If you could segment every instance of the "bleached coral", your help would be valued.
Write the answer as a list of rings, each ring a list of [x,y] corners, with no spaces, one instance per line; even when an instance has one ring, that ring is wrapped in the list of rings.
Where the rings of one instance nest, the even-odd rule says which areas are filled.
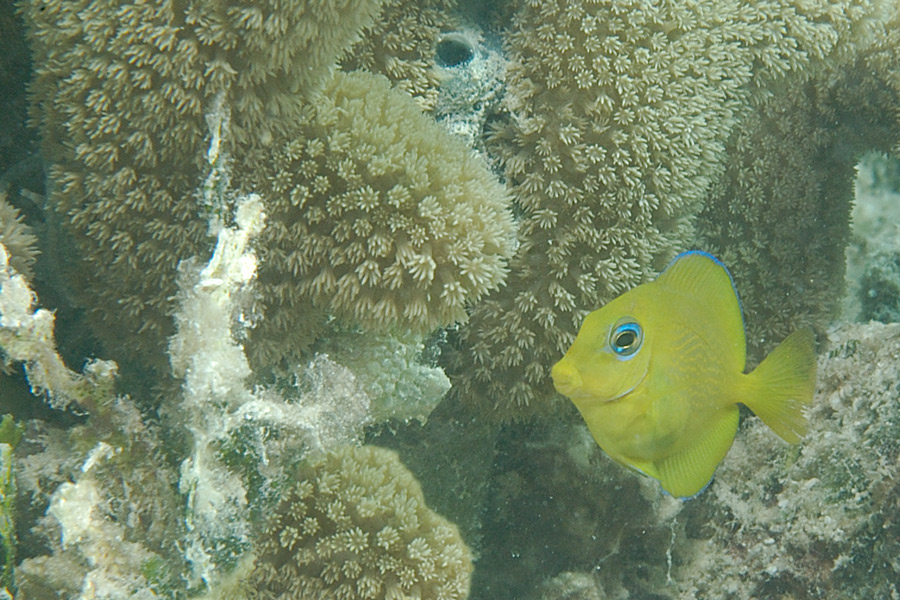
[[[465,600],[468,595],[472,564],[471,554],[454,526],[428,508],[418,483],[393,451],[370,446],[356,447],[349,446],[303,464],[264,528],[255,572],[250,580],[259,594],[283,599],[384,600],[413,597],[423,600]]]
[[[93,409],[111,401],[113,396],[113,388],[117,367],[112,361],[93,360],[86,365],[82,374],[75,373],[66,366],[57,352],[53,331],[55,318],[51,311],[35,308],[36,296],[23,276],[10,266],[6,248],[0,243],[0,347],[5,363],[22,362],[33,393],[45,396],[52,407],[62,408],[73,404],[83,409]]]
[[[183,381],[183,401],[172,409],[192,436],[192,449],[181,465],[179,488],[187,498],[187,524],[189,538],[185,552],[197,579],[214,586],[226,572],[222,569],[254,546],[249,520],[251,509],[265,504],[284,476],[284,469],[306,453],[327,451],[338,445],[355,441],[364,425],[371,421],[369,398],[356,384],[352,372],[320,355],[298,372],[292,385],[279,388],[251,387],[246,379],[252,374],[239,339],[241,330],[249,324],[239,319],[251,297],[247,292],[256,274],[256,257],[249,244],[265,225],[261,199],[253,195],[237,199],[235,226],[220,229],[216,252],[202,269],[192,260],[181,264],[180,311],[176,314],[177,332],[168,345],[174,374]]]
[[[424,354],[426,348],[421,336],[410,334],[377,334],[361,332],[338,332],[326,338],[324,349],[334,362],[349,369],[360,388],[368,397],[371,403],[370,413],[372,422],[378,423],[390,420],[405,421],[413,419],[424,422],[450,388],[450,382],[442,369],[429,363]]]

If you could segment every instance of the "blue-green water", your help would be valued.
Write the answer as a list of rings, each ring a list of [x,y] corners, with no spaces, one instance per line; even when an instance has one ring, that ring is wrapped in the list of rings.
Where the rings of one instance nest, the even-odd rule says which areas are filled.
[[[8,366],[0,376],[0,487],[1,589],[14,598],[607,599],[891,598],[900,595],[900,407],[896,375],[900,351],[897,224],[900,16],[894,3],[519,1],[484,3],[444,0],[144,2],[22,0],[0,4],[0,235],[7,259],[0,267],[0,343]],[[742,301],[749,369],[793,330],[810,325],[817,334],[817,386],[802,442],[786,445],[745,407],[734,443],[704,492],[687,502],[671,498],[654,481],[613,461],[598,447],[574,406],[553,390],[549,369],[567,349],[586,314],[659,273],[674,255],[691,248],[709,251],[729,267]]]

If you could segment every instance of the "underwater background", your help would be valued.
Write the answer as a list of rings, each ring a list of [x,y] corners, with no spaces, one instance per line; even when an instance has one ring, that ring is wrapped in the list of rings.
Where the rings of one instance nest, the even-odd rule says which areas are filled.
[[[625,1],[561,0],[0,0],[0,408],[0,596],[19,599],[106,598],[523,600],[899,598],[900,581],[900,8],[894,0]],[[602,454],[572,404],[553,390],[549,375],[589,312],[658,274],[675,255],[690,248],[710,252],[728,266],[741,297],[750,369],[792,331],[809,325],[817,334],[818,377],[807,436],[788,446],[744,408],[735,442],[703,494],[684,502]]]

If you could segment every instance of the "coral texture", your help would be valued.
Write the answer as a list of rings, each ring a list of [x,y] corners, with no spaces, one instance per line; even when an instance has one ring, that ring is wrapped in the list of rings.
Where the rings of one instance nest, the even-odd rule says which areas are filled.
[[[674,553],[681,563],[674,573],[682,598],[714,596],[727,589],[734,600],[765,597],[820,598],[888,598],[900,595],[900,487],[900,430],[900,404],[897,399],[895,370],[900,352],[900,325],[873,323],[864,325],[844,325],[830,330],[819,361],[819,388],[810,419],[812,429],[799,449],[786,448],[755,421],[742,431],[698,512],[687,506],[680,516],[689,532]],[[756,467],[768,460],[768,468]]]
[[[0,241],[8,253],[9,266],[29,280],[33,278],[33,266],[37,256],[37,239],[31,231],[31,228],[24,223],[19,212],[6,201],[6,194],[0,191]]]
[[[69,239],[67,271],[83,305],[89,307],[99,334],[113,347],[132,356],[139,349],[161,361],[163,341],[171,332],[176,263],[207,250],[206,226],[193,193],[202,173],[207,130],[204,116],[218,95],[227,91],[232,114],[231,140],[237,147],[265,144],[290,125],[303,106],[303,96],[314,92],[340,54],[351,44],[360,28],[374,18],[379,0],[350,0],[340,2],[244,1],[143,2],[34,0],[22,2],[36,64],[32,88],[31,119],[41,128],[44,157],[52,163],[50,204]]]
[[[900,87],[900,35],[896,21],[887,25],[889,33],[869,46],[854,47],[845,40],[838,44],[827,64],[817,66],[818,73],[812,80],[806,70],[789,78],[782,91],[759,102],[728,144],[729,158],[724,178],[713,188],[696,223],[702,247],[716,254],[730,269],[741,295],[750,351],[757,359],[797,327],[810,324],[823,328],[837,312],[845,275],[845,250],[849,239],[855,167],[866,151],[888,152],[900,139],[900,121],[889,116],[897,110]]]
[[[733,129],[757,101],[780,94],[785,74],[806,69],[811,77],[840,44],[861,52],[888,11],[888,4],[844,2],[832,4],[781,2],[753,3],[706,1],[685,3],[605,2],[525,2],[508,40],[512,60],[506,97],[510,120],[496,129],[492,138],[522,216],[522,242],[505,289],[478,305],[463,336],[463,350],[455,367],[459,392],[489,406],[500,418],[515,418],[549,406],[536,400],[551,396],[546,370],[569,344],[584,315],[662,268],[674,252],[693,245],[692,218],[699,212],[711,184],[722,176],[728,156],[726,144]]]
[[[317,598],[325,600],[375,600],[412,597],[424,600],[463,600],[467,597],[472,566],[470,553],[455,527],[427,507],[418,483],[400,462],[395,452],[371,446],[355,447],[350,446],[310,462],[302,467],[263,531],[253,583],[262,597],[272,596],[286,599]]]
[[[143,424],[140,414],[126,398],[112,399],[102,414],[96,411],[89,424],[62,431],[43,426],[27,430],[26,448],[18,454],[19,506],[24,515],[47,511],[47,516],[20,530],[20,535],[31,542],[29,555],[16,567],[17,598],[96,598],[137,600],[173,596],[160,592],[184,587],[185,556],[178,548],[177,536],[183,526],[179,517],[182,504],[173,487],[173,472],[159,466],[165,463],[157,431]]]
[[[349,71],[363,70],[387,76],[398,89],[412,96],[423,110],[431,111],[437,101],[441,79],[434,61],[435,48],[441,32],[458,27],[459,19],[449,9],[456,0],[386,0],[380,18],[362,30],[362,39],[342,61],[343,68]]]
[[[369,332],[337,332],[318,342],[317,348],[337,364],[347,368],[353,373],[357,383],[371,402],[370,416],[373,422],[380,423],[390,420],[402,421],[417,420],[424,423],[451,386],[443,370],[428,363],[424,355],[426,349],[420,335],[380,335]]]
[[[297,132],[273,153],[249,164],[247,179],[268,201],[269,225],[260,239],[260,286],[266,316],[252,336],[257,355],[267,356],[266,348],[273,345],[282,351],[292,343],[301,348],[312,317],[300,308],[311,303],[334,315],[376,331],[399,327],[422,333],[466,318],[466,305],[499,286],[506,274],[506,260],[513,250],[513,226],[504,189],[470,150],[421,113],[412,100],[391,89],[386,78],[364,73],[336,73],[322,95],[300,123]]]
[[[4,246],[0,243],[0,346],[3,363],[7,366],[15,362],[21,362],[33,394],[40,394],[55,408],[64,408],[74,404],[84,410],[99,409],[111,399],[117,367],[112,361],[92,360],[85,365],[81,374],[74,372],[67,368],[57,351],[54,335],[54,315],[51,311],[36,307],[37,298],[25,278],[10,266],[8,254]]]

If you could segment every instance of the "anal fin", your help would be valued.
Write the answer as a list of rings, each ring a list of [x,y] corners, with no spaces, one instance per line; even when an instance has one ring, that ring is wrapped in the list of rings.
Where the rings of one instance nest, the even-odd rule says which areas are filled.
[[[661,485],[664,489],[675,497],[682,498],[694,496],[704,488],[712,477],[717,466],[726,455],[735,437],[739,420],[739,410],[736,404],[723,409],[712,418],[705,431],[698,436],[693,443],[678,452],[655,463]]]

